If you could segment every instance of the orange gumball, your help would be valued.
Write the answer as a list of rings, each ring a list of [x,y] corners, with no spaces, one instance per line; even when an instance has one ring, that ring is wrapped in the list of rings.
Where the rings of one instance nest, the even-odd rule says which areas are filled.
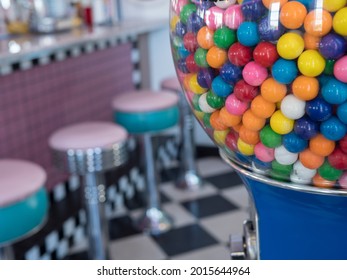
[[[242,119],[242,123],[244,127],[250,130],[256,131],[260,131],[265,125],[266,121],[266,119],[255,116],[249,108],[243,115]]]
[[[298,76],[294,81],[292,85],[292,90],[294,95],[298,98],[304,101],[306,101],[314,99],[318,95],[319,91],[319,82],[317,78],[304,76],[302,75],[303,76]]]
[[[214,37],[214,31],[210,29],[206,26],[204,26],[198,31],[197,36],[197,41],[199,46],[204,49],[210,49],[214,44],[213,35]]]
[[[238,125],[232,127],[233,130],[237,133],[239,133],[240,129],[241,129],[242,125],[240,122]]]
[[[274,112],[275,112],[276,108],[276,107],[275,103],[267,101],[260,95],[256,96],[251,103],[251,110],[253,114],[257,117],[262,118],[266,118],[264,119],[271,117]]]
[[[322,188],[331,188],[335,186],[336,182],[337,181],[330,181],[323,178],[317,173],[313,178],[312,181],[314,186]]]
[[[310,150],[317,155],[325,157],[326,156],[328,156],[334,151],[335,147],[335,142],[326,138],[321,134],[319,134],[311,139],[310,138],[309,146]]]
[[[287,88],[286,85],[279,83],[274,79],[272,78],[267,78],[269,79],[265,80],[261,86],[261,95],[266,101],[274,103],[280,102],[285,97],[287,92]]]
[[[332,28],[332,18],[331,14],[327,11],[323,9],[319,8],[311,11],[307,15],[304,22],[304,27],[306,32],[313,36],[323,36],[329,33]]]
[[[324,162],[324,157],[322,156],[317,155],[310,150],[311,149],[307,149],[301,152],[300,151],[299,158],[300,162],[307,168],[312,169],[318,169]]]
[[[280,7],[282,7],[286,2],[287,4],[288,0],[262,0],[263,5],[267,8],[271,10],[271,6],[276,7],[276,8],[278,12],[278,8],[279,8],[277,4],[279,3]]]
[[[319,48],[320,38],[321,37],[314,36],[306,32],[303,37],[305,46],[306,51],[307,50],[317,50]]]
[[[239,136],[242,140],[243,141],[248,144],[252,145],[256,145],[260,141],[259,132],[250,130],[246,128],[246,127],[242,125],[239,130]]]
[[[227,51],[223,49],[213,46],[208,51],[206,57],[207,62],[209,65],[210,66],[217,69],[221,67],[226,62],[228,58],[227,55]]]
[[[307,13],[306,7],[301,3],[296,1],[291,1],[293,2],[288,2],[284,4],[280,12],[280,21],[282,25],[289,29],[296,29],[300,28],[303,24]]]
[[[228,129],[229,128],[225,125],[224,125],[219,116],[221,111],[217,110],[213,112],[210,117],[210,123],[213,129],[219,131],[223,131]]]
[[[241,116],[238,116],[230,114],[226,109],[226,107],[224,107],[220,110],[219,115],[220,120],[225,126],[230,127],[234,127],[241,123]]]

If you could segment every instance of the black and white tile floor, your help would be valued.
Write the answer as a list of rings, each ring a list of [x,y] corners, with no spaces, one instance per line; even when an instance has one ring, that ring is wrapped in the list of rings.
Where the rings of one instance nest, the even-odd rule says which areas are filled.
[[[166,170],[162,175],[162,181],[160,188],[162,199],[162,207],[174,218],[174,229],[157,237],[149,236],[138,231],[133,225],[132,221],[139,217],[143,210],[143,198],[137,198],[130,204],[126,205],[123,209],[119,209],[110,222],[110,255],[111,259],[127,260],[134,259],[140,260],[145,259],[155,260],[159,259],[191,259],[195,260],[210,259],[220,260],[225,259],[230,259],[228,243],[230,234],[241,234],[243,221],[248,218],[248,196],[246,190],[238,176],[218,157],[200,158],[197,163],[200,173],[206,182],[202,189],[194,192],[184,191],[175,188],[173,178],[177,177],[177,168]],[[86,259],[86,253],[83,249],[85,244],[74,248],[68,259]]]

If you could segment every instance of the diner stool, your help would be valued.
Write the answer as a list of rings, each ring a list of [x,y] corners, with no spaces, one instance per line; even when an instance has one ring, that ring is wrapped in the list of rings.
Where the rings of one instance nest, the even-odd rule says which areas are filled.
[[[31,162],[17,159],[2,159],[0,162],[0,259],[4,260],[14,259],[13,251],[11,246],[13,243],[23,239],[37,232],[44,224],[47,218],[49,204],[47,192],[45,187],[46,179],[46,173],[43,168]]]
[[[180,163],[179,175],[177,178],[176,186],[181,189],[186,190],[197,190],[201,188],[203,182],[199,174],[197,169],[195,156],[196,154],[195,148],[194,133],[194,118],[192,114],[188,103],[185,98],[184,93],[177,77],[171,77],[164,79],[161,83],[161,88],[165,90],[169,90],[176,93],[179,97],[180,121],[181,140],[180,159]]]
[[[49,145],[52,150],[54,163],[60,169],[71,174],[82,176],[84,201],[87,218],[88,255],[89,259],[100,260],[108,258],[108,222],[105,215],[106,189],[104,182],[104,172],[122,166],[128,159],[127,144],[128,132],[122,127],[113,123],[103,122],[87,122],[70,125],[62,128],[53,133],[49,139]]]
[[[152,137],[161,132],[177,124],[179,116],[178,103],[178,99],[175,94],[165,91],[137,90],[139,91],[127,92],[115,97],[112,102],[115,122],[123,126],[131,133],[138,138],[141,148],[141,156],[145,172],[147,192],[147,207],[142,217],[136,223],[137,227],[143,231],[153,235],[158,235],[170,229],[172,225],[172,219],[161,209],[160,202],[160,197],[158,187],[158,175],[154,159]]]

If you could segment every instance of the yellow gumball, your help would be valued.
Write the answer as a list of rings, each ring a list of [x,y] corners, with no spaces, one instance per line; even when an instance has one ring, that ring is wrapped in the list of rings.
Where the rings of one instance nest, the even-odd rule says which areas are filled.
[[[347,36],[347,7],[341,9],[334,15],[333,20],[333,28],[335,32],[343,36]]]
[[[170,23],[170,27],[171,31],[174,31],[177,24],[180,20],[180,18],[176,15],[174,15],[171,20]]]
[[[202,94],[206,92],[207,90],[199,85],[198,82],[197,78],[197,74],[193,74],[190,78],[188,83],[191,91],[196,94]]]
[[[243,154],[243,155],[250,156],[254,154],[254,151],[255,145],[248,144],[243,141],[239,138],[237,142],[237,145],[239,152]]]
[[[314,77],[318,76],[323,73],[324,70],[326,65],[326,62],[322,55],[316,50],[306,50],[299,56],[298,63],[298,67],[301,73],[306,76],[310,77]]]
[[[203,117],[205,113],[201,111],[194,110],[194,114],[198,120],[202,121],[203,119]]]
[[[296,59],[296,58],[300,56],[303,51],[304,51],[305,45],[304,39],[299,34],[295,33],[287,33],[283,35],[282,35],[278,41],[277,46],[277,50],[280,56],[285,59],[290,60]]]
[[[272,130],[281,135],[284,135],[289,133],[293,130],[294,126],[294,120],[288,118],[280,111],[282,110],[278,110],[271,116],[270,123]]]
[[[218,145],[222,145],[223,146],[225,145],[225,141],[226,137],[228,134],[230,130],[229,129],[227,130],[218,131],[216,129],[213,134],[214,139]]]
[[[323,8],[328,11],[331,12],[335,12],[342,8],[346,5],[347,1],[347,0],[324,0],[323,4]]]

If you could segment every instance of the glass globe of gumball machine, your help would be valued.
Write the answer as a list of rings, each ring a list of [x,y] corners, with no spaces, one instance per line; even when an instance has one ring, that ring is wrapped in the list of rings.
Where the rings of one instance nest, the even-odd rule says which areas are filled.
[[[241,177],[247,189],[255,211],[250,220],[244,223],[244,236],[238,243],[232,238],[232,258],[242,257],[250,259],[347,259],[347,240],[345,236],[347,229],[347,32],[347,0],[341,0],[242,0],[221,0],[217,1],[197,0],[171,0],[170,33],[172,52],[177,74],[185,93],[187,101],[203,128],[219,148],[221,156]]]

